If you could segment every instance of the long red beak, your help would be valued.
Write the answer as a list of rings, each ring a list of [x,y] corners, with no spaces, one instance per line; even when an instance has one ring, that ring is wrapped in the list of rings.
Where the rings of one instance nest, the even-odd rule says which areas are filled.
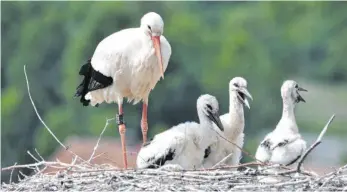
[[[158,63],[160,68],[161,76],[164,80],[164,76],[163,65],[161,53],[160,40],[160,36],[152,36],[153,46],[154,44],[155,53],[158,59]]]

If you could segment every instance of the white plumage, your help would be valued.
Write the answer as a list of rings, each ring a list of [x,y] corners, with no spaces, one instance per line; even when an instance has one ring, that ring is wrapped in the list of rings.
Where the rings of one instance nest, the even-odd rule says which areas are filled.
[[[296,162],[300,157],[306,148],[306,143],[301,136],[299,132],[294,113],[295,104],[301,101],[305,102],[305,100],[300,96],[299,91],[308,91],[298,86],[297,82],[290,80],[286,80],[283,84],[281,88],[281,93],[283,101],[283,109],[282,116],[274,131],[270,132],[260,144],[257,150],[256,155],[256,159],[265,162],[276,163],[274,164],[290,165]]]
[[[91,63],[94,69],[102,73],[103,75],[112,77],[114,81],[112,85],[103,89],[99,89],[88,93],[85,98],[91,101],[91,105],[93,106],[104,101],[108,103],[115,102],[122,105],[124,96],[130,101],[134,101],[135,104],[142,100],[147,104],[149,94],[159,80],[162,73],[160,67],[158,65],[158,61],[152,41],[151,36],[147,33],[151,33],[147,27],[151,25],[152,30],[156,29],[160,35],[160,43],[163,66],[163,73],[166,69],[171,55],[171,47],[165,37],[161,35],[162,31],[163,23],[160,16],[154,13],[147,13],[141,21],[141,27],[137,28],[124,29],[107,37],[99,43],[92,58]]]
[[[112,34],[101,41],[98,45],[91,60],[86,64],[82,66],[79,74],[85,76],[82,82],[78,87],[75,96],[80,96],[84,106],[90,105],[95,106],[104,102],[109,103],[116,102],[119,107],[119,116],[117,116],[117,120],[121,137],[124,160],[124,167],[127,168],[127,163],[125,139],[125,134],[126,128],[123,119],[123,98],[128,98],[129,102],[133,101],[133,104],[143,101],[141,126],[143,138],[143,142],[146,142],[148,129],[147,116],[148,97],[151,91],[159,80],[161,76],[164,78],[164,73],[167,68],[171,53],[171,46],[163,35],[164,22],[159,14],[151,12],[144,15],[141,20],[141,24],[139,28],[131,28],[122,30]]]
[[[242,148],[244,143],[244,112],[243,105],[250,107],[247,98],[253,99],[251,95],[247,89],[247,82],[244,78],[240,77],[234,77],[229,83],[229,113],[224,114],[220,118],[224,128],[224,133],[227,139],[233,142]],[[241,158],[242,151],[234,145],[230,143],[222,138],[219,138],[218,141],[211,145],[211,152],[209,156],[204,160],[203,166],[206,168],[210,168],[217,164],[223,159],[224,163],[228,165],[237,165]],[[224,159],[226,156],[230,156],[228,158]]]
[[[138,154],[137,161],[137,168],[156,168],[164,165],[173,164],[177,164],[185,169],[199,168],[201,165],[204,157],[208,151],[206,151],[209,145],[217,140],[218,136],[217,131],[223,130],[223,127],[220,121],[218,112],[219,108],[217,99],[213,96],[205,94],[199,97],[197,101],[197,109],[200,123],[192,122],[185,122],[173,127],[168,130],[156,135],[151,141],[142,147]],[[212,123],[217,123],[215,128]],[[219,130],[212,130],[217,129]]]

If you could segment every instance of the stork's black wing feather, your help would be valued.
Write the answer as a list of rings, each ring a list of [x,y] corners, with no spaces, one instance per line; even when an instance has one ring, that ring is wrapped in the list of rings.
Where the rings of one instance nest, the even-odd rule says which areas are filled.
[[[82,66],[78,74],[84,76],[84,78],[76,90],[75,97],[81,97],[80,101],[84,106],[88,106],[91,100],[87,100],[84,98],[87,93],[95,90],[104,88],[110,86],[113,82],[113,78],[104,75],[98,71],[94,70],[94,69],[91,64],[91,59],[89,59],[87,63]]]
[[[166,154],[154,160],[154,158],[155,157],[151,158],[150,158],[146,161],[149,162],[155,160],[146,168],[157,168],[163,166],[167,160],[168,161],[173,160],[173,159],[175,155],[175,149],[171,149],[171,147]]]
[[[265,148],[269,150],[270,149],[271,143],[269,139],[265,140],[260,144],[260,145]]]
[[[208,157],[210,155],[211,151],[211,147],[210,146],[206,148],[204,154],[204,159]]]

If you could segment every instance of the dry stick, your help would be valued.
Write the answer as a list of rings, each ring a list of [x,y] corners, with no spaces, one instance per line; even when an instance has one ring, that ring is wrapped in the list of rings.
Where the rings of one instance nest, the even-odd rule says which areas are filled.
[[[28,176],[23,173],[20,171],[19,170],[19,174],[23,176],[23,179],[27,178]]]
[[[36,153],[39,157],[40,157],[41,161],[45,161],[41,154],[40,154],[36,148],[34,149]],[[41,173],[47,169],[47,166],[45,166],[45,167],[38,171],[37,174]]]
[[[299,172],[297,173],[302,173],[301,167],[305,159],[312,150],[321,143],[322,138],[326,132],[327,130],[327,129],[333,120],[335,116],[335,114],[333,114],[321,132],[317,139],[304,154],[299,160],[298,163],[296,170],[291,170],[278,173],[279,174],[281,175],[293,173]],[[307,174],[309,173],[305,173],[303,174]]]
[[[212,128],[212,130],[216,132],[221,138],[237,147],[239,149],[245,154],[250,157],[254,160],[262,163],[263,164],[265,163],[255,158],[255,156],[251,155],[251,154],[244,150],[235,143],[229,140],[220,134],[219,132]]]
[[[347,164],[341,167],[337,170],[331,173],[330,173],[319,179],[319,181],[325,177],[326,178],[327,178],[325,182],[322,184],[320,188],[322,188],[330,181],[338,175],[339,173],[344,171],[343,169],[347,168]]]
[[[104,132],[108,126],[109,125],[109,121],[114,120],[114,118],[110,118],[112,119],[106,119],[106,122],[104,127],[101,133],[100,134],[100,135],[95,146],[94,145],[94,149],[88,161],[90,164],[91,159],[92,160],[95,153],[97,149],[102,136]]]
[[[250,162],[242,164],[229,166],[218,167],[216,168],[212,168],[202,169],[204,170],[198,169],[194,170],[194,169],[189,170],[185,170],[185,171],[198,172],[208,171],[215,170],[228,169],[233,168],[237,168],[249,166],[263,165],[262,163],[254,161],[255,162]]]
[[[40,162],[35,156],[31,154],[29,150],[27,152],[36,162]]]
[[[239,189],[237,190],[246,189],[259,189],[263,188],[262,189],[270,187],[283,187],[289,185],[296,185],[304,183],[309,182],[309,179],[304,179],[306,180],[291,181],[289,182],[279,183],[268,185],[260,185],[256,186],[252,185],[241,186],[237,186],[233,189]]]
[[[101,153],[93,157],[92,159],[95,159],[105,154],[106,154],[106,152],[102,152],[104,153]]]
[[[300,173],[301,171],[301,167],[305,159],[308,155],[315,147],[321,143],[322,138],[326,132],[329,126],[333,120],[335,116],[335,114],[333,114],[321,132],[317,139],[304,154],[300,159],[298,164],[297,167],[296,171]]]
[[[12,169],[10,175],[10,179],[9,184],[13,183],[12,182],[12,177],[14,169]],[[17,161],[14,165],[15,167],[17,165]]]
[[[44,159],[37,150],[36,148],[34,149],[35,151],[42,161],[44,161]]]
[[[329,177],[338,173],[339,172],[344,171],[345,168],[347,171],[347,164],[342,166],[336,170],[329,173],[323,176],[319,179],[319,181],[325,178]]]
[[[54,134],[50,129],[45,123],[42,119],[38,112],[36,107],[31,96],[30,91],[29,83],[26,72],[26,67],[24,64],[24,72],[26,80],[27,87],[28,93],[30,99],[34,109],[37,115],[37,116],[41,122],[49,132],[60,145],[66,150],[68,149],[64,144],[60,142],[60,141]]]
[[[36,162],[40,162],[35,156],[30,153],[30,151],[27,151],[27,152]],[[39,172],[40,170],[38,166],[34,166],[36,167],[36,171]]]
[[[29,164],[19,165],[15,165],[3,168],[0,170],[3,171],[10,170],[20,168],[25,168],[38,166],[43,165],[61,165],[66,167],[70,166],[70,164],[55,162],[51,162],[41,161],[41,162]]]
[[[215,168],[216,167],[222,163],[232,155],[234,153],[231,153],[229,154],[220,161],[213,166],[212,168]]]
[[[69,148],[65,146],[54,134],[51,130],[45,123],[42,119],[38,112],[34,102],[31,95],[30,90],[29,82],[28,79],[26,71],[26,67],[24,64],[24,72],[26,80],[28,94],[33,107],[37,116],[41,122],[48,131],[53,137],[64,149],[68,151],[74,155],[78,157],[84,161],[84,160],[72,151],[68,149]]]
[[[22,179],[21,179],[19,174],[17,174],[17,177],[18,181],[22,181]]]

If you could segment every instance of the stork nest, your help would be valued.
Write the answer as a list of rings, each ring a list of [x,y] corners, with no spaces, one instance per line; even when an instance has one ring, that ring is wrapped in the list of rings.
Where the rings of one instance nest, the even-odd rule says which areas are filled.
[[[40,160],[29,152],[27,152],[37,163],[22,165],[14,165],[0,170],[5,171],[11,171],[11,180],[14,169],[27,168],[33,169],[35,173],[29,177],[19,172],[25,179],[19,179],[19,183],[12,183],[10,179],[9,184],[2,183],[2,191],[217,191],[299,191],[309,190],[320,191],[347,191],[347,164],[333,172],[322,176],[306,172],[301,170],[301,166],[305,158],[320,142],[328,127],[335,115],[332,116],[313,145],[306,151],[299,161],[297,169],[293,170],[279,172],[277,168],[272,167],[270,171],[265,168],[258,170],[248,167],[244,165],[240,171],[234,171],[235,167],[220,167],[215,169],[203,170],[183,170],[177,166],[165,166],[158,169],[137,169],[124,170],[118,169],[109,165],[96,165],[90,163],[98,147],[101,138],[111,119],[107,119],[104,127],[102,131],[91,156],[87,161],[81,158],[63,144],[60,141],[43,121],[38,112],[30,94],[29,82],[27,78],[26,70],[24,65],[24,72],[26,79],[29,97],[36,113],[38,117],[47,130],[61,146],[75,156],[70,164],[59,162],[53,162],[45,161],[41,155],[35,150]],[[62,170],[53,175],[42,172],[48,167],[58,168]]]
[[[229,168],[223,167],[211,170],[183,170],[176,166],[168,166],[157,169],[141,169],[122,170],[107,166],[84,164],[71,166],[53,175],[43,173],[39,168],[34,175],[26,177],[17,183],[2,184],[2,191],[112,191],[196,191],[257,191],[261,190],[270,191],[302,191],[306,190],[325,191],[347,191],[347,165],[346,165],[335,171],[323,176],[318,176],[311,173],[300,173],[293,171],[287,171],[287,173],[260,171],[256,169],[248,167],[244,167],[239,171],[234,171]]]

